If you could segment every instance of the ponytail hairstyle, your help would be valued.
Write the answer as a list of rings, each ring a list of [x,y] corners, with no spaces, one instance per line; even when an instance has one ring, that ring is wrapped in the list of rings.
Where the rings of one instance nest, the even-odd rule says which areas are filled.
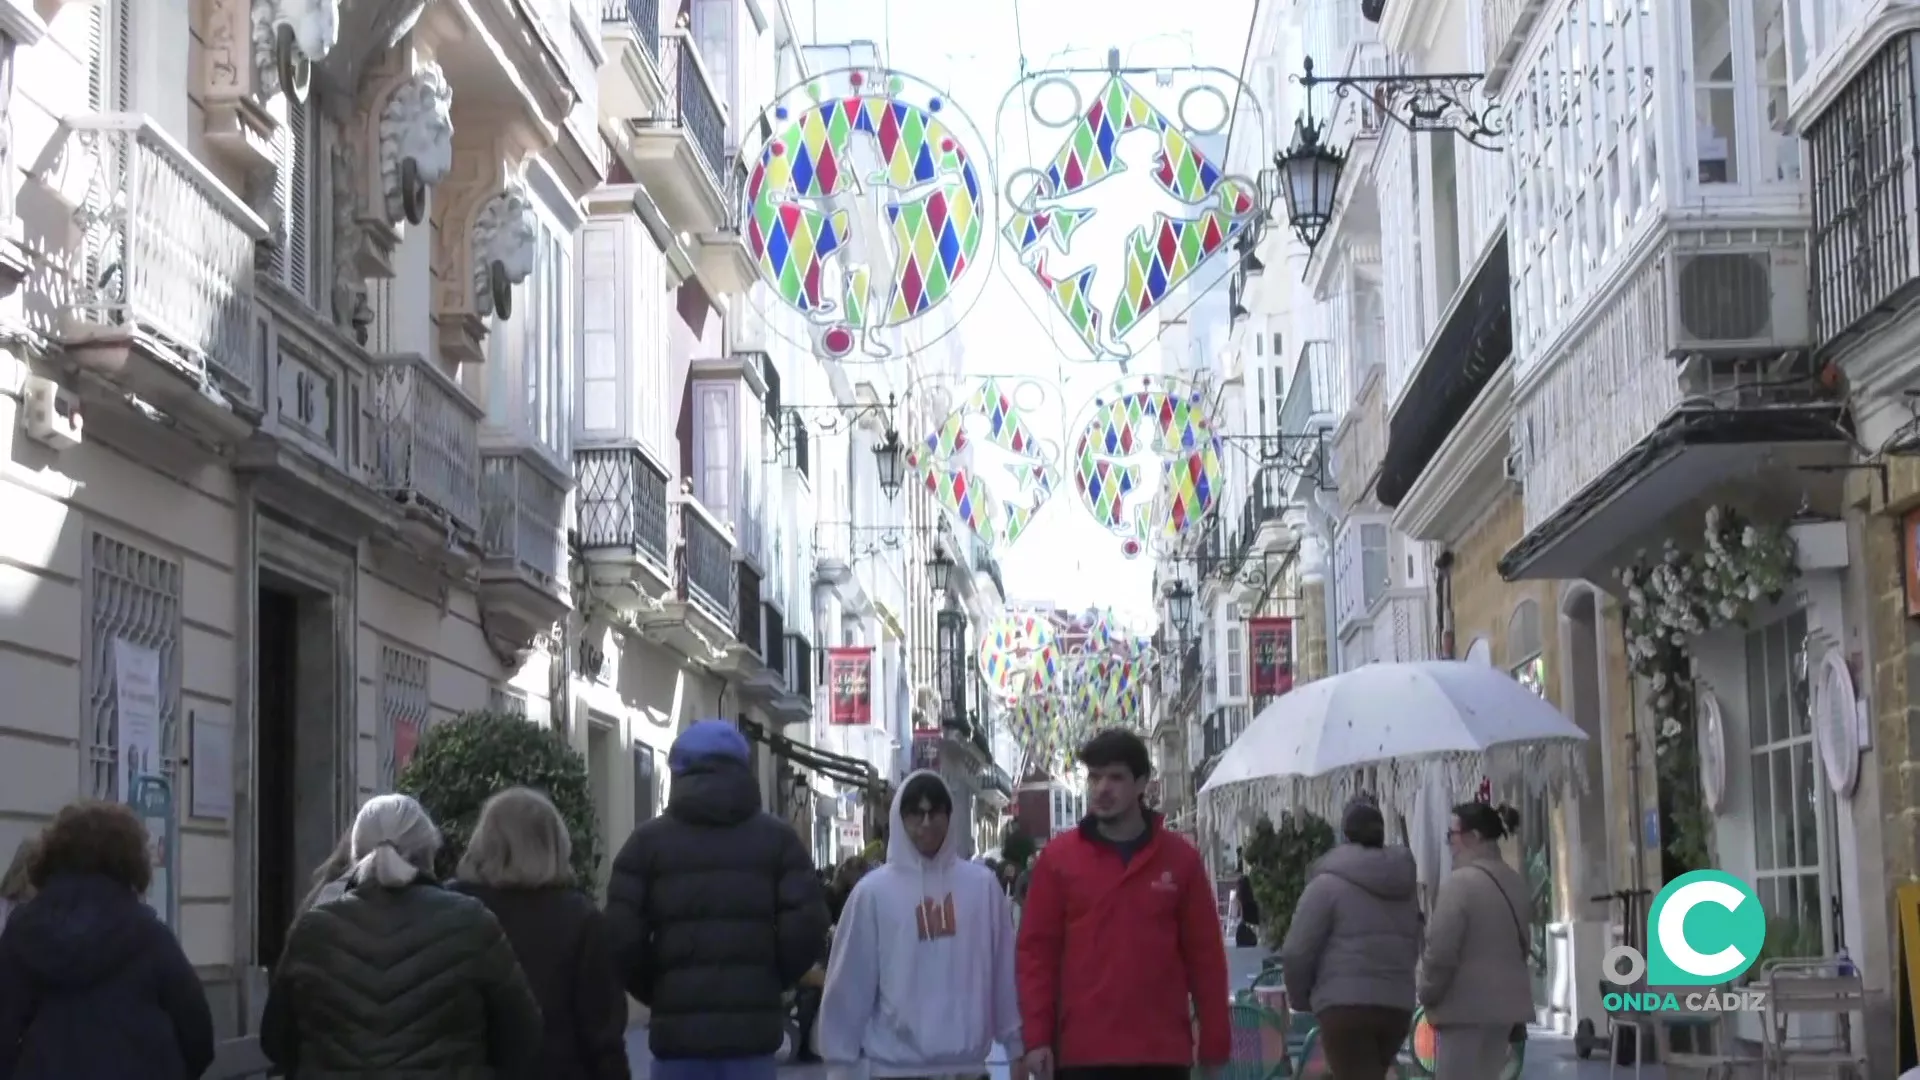
[[[391,889],[403,888],[430,873],[441,839],[440,833],[423,807],[413,798],[398,793],[375,796],[362,806],[351,829],[353,867],[349,878],[356,884],[370,883]]]
[[[1454,806],[1451,813],[1459,820],[1462,829],[1489,843],[1517,834],[1520,825],[1520,815],[1511,805],[1501,804],[1497,808],[1485,802],[1474,801]]]

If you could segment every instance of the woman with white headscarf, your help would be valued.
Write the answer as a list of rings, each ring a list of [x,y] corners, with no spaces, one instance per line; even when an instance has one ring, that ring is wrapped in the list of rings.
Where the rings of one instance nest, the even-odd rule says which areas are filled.
[[[376,796],[361,808],[351,831],[352,865],[337,896],[325,897],[297,918],[275,973],[262,1021],[261,1048],[286,1076],[399,1075],[422,1078],[517,1074],[535,1064],[543,1036],[541,1013],[500,923],[479,900],[442,888],[430,872],[441,836],[422,806],[405,795]]]

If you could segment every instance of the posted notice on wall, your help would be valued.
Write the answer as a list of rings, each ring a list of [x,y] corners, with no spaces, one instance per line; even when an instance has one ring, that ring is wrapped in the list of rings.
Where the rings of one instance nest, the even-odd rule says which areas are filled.
[[[116,718],[117,775],[116,794],[122,802],[132,803],[138,777],[162,776],[160,655],[159,651],[116,638],[113,651]]]

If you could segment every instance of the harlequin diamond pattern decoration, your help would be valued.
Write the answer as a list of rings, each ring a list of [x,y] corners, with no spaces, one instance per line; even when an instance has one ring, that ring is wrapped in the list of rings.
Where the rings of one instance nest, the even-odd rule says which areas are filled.
[[[1057,444],[1042,439],[1034,425],[1035,414],[1045,409],[1052,397],[1053,389],[1035,379],[985,377],[949,408],[935,429],[907,453],[907,464],[920,476],[937,503],[984,542],[996,546],[1012,544],[1022,536],[1036,513],[1049,502],[1058,484]]]
[[[1165,93],[1166,109],[1149,96],[1162,88],[1142,89],[1123,75],[1108,75],[1073,117],[1053,125],[1064,129],[1062,144],[1049,160],[1007,174],[1002,237],[1016,257],[1007,268],[1016,280],[1038,285],[1077,338],[1075,349],[1091,359],[1127,359],[1138,341],[1157,333],[1160,319],[1152,319],[1202,267],[1226,250],[1266,212],[1254,181],[1227,175],[1210,154],[1224,152],[1226,107],[1218,124],[1198,125],[1185,116],[1196,97],[1228,101],[1226,91],[1204,83]],[[1080,90],[1068,77],[1058,75],[1025,82],[1009,97],[1024,95],[1017,123],[1046,125],[1040,97],[1052,88],[1079,98]],[[1001,117],[1002,135],[1010,122],[1004,105]],[[1263,160],[1263,149],[1255,146],[1252,160]]]
[[[1121,538],[1121,553],[1132,558],[1151,546],[1163,547],[1202,521],[1213,506],[1222,481],[1221,446],[1199,390],[1185,381],[1155,376],[1121,381],[1093,400],[1088,416],[1076,427],[1072,455],[1076,487],[1084,506],[1104,528]]]
[[[799,314],[809,348],[826,358],[878,362],[906,352],[902,329],[915,326],[914,346],[924,348],[953,328],[977,296],[991,252],[994,179],[981,150],[985,143],[964,112],[920,80],[893,70],[848,69],[824,74],[780,96],[749,129],[764,133],[743,193],[748,244],[772,300]],[[761,314],[777,332],[788,333],[789,320],[769,311]],[[924,317],[947,308],[941,321]]]

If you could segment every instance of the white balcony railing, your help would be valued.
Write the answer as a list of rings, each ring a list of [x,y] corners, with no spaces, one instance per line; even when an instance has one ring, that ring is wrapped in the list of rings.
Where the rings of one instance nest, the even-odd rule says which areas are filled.
[[[372,383],[368,468],[372,485],[405,500],[436,509],[471,533],[481,525],[479,427],[484,411],[430,361],[416,354],[373,356],[370,371]]]
[[[251,402],[259,389],[251,344],[255,242],[269,236],[268,226],[195,158],[144,115],[102,114],[67,117],[35,173],[73,207],[78,243],[65,255],[61,338],[70,345],[135,336],[195,376],[216,378],[223,390]]]
[[[480,532],[481,547],[488,561],[510,566],[563,591],[566,585],[567,488],[515,450],[483,454],[481,485],[482,522]]]

